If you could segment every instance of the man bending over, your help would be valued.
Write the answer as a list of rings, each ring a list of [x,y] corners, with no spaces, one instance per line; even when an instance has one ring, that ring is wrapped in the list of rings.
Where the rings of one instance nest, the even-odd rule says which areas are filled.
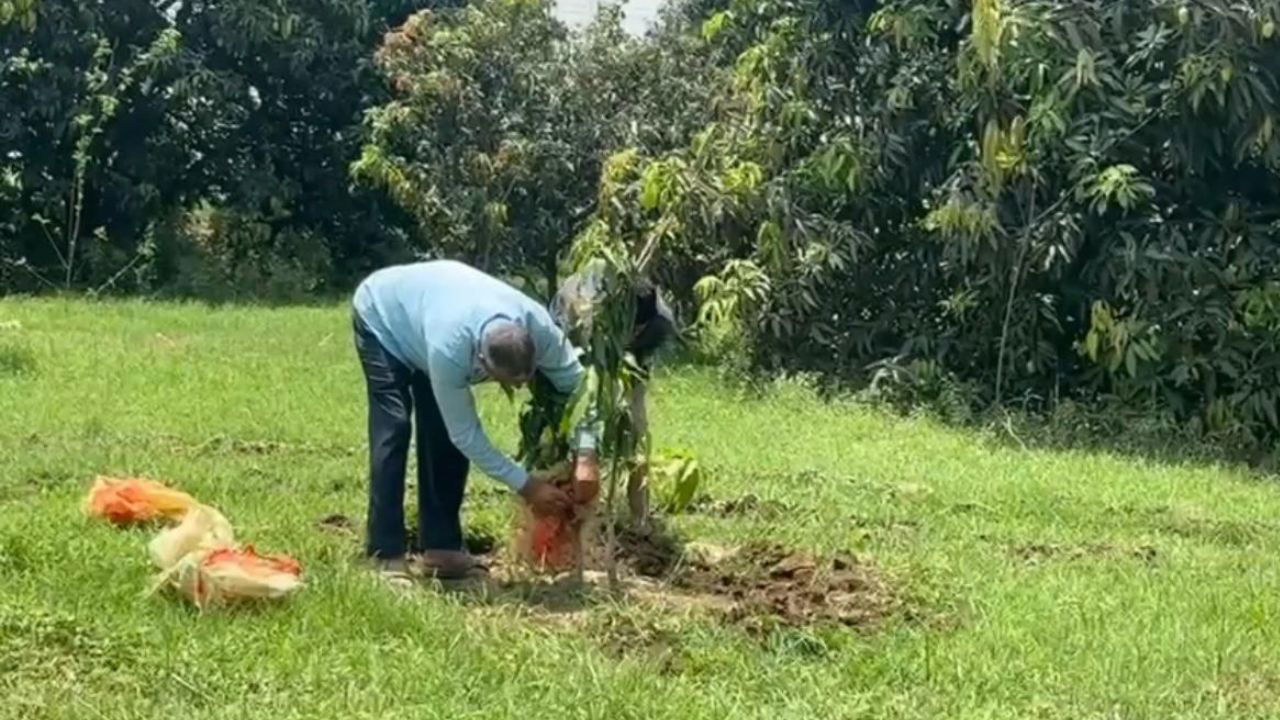
[[[397,579],[408,579],[404,515],[405,469],[412,428],[416,424],[419,530],[417,538],[423,566],[432,574],[443,579],[465,577],[479,567],[464,549],[460,514],[470,463],[523,497],[537,513],[549,514],[568,509],[569,498],[548,481],[526,471],[492,445],[477,416],[471,385],[492,380],[509,389],[527,384],[539,370],[561,393],[573,393],[584,374],[577,353],[545,308],[507,283],[460,262],[443,260],[392,266],[373,273],[360,284],[353,297],[355,343],[367,382],[370,477],[366,553],[382,571]]]

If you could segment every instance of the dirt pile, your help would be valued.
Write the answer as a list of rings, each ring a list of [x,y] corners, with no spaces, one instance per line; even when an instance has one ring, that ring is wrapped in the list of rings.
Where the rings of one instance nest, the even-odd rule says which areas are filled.
[[[902,608],[900,598],[886,578],[872,565],[846,553],[819,556],[769,543],[756,543],[734,548],[697,543],[687,545],[659,525],[646,530],[617,526],[616,555],[624,588],[638,589],[643,600],[708,610],[722,619],[750,630],[817,625],[836,625],[870,630]],[[569,589],[572,571],[539,578],[508,557],[493,537],[470,548],[491,571],[486,594],[497,596],[515,593],[529,601]],[[588,585],[603,585],[608,534],[602,530],[592,533],[585,551]],[[331,515],[319,524],[328,531],[347,532],[350,526]]]
[[[319,520],[317,524],[323,531],[341,534],[353,534],[356,532],[355,523],[348,517],[342,514],[331,514]]]
[[[618,557],[635,573],[641,576],[653,578],[664,578],[675,569],[682,556],[681,544],[672,536],[658,529],[642,530],[627,528],[617,528]],[[597,541],[603,543],[606,537],[598,534]],[[604,556],[604,548],[600,547],[600,556]]]
[[[869,627],[893,613],[900,604],[886,579],[871,566],[845,553],[823,558],[804,552],[794,551],[777,544],[756,543],[739,548],[725,548],[702,544],[685,546],[659,529],[647,532],[620,530],[618,536],[618,556],[625,568],[636,575],[663,580],[669,592],[700,600],[722,611],[730,621],[758,627],[775,624],[798,626],[818,624],[837,624],[852,627]]]
[[[731,620],[754,625],[777,623],[790,626],[833,624],[856,627],[872,626],[892,613],[898,604],[893,592],[879,573],[848,555],[839,554],[828,558],[819,558],[808,553],[791,551],[778,545],[752,545],[735,552],[717,564],[708,564],[697,559],[673,579],[673,585],[685,591],[721,597],[733,601],[728,613]]]

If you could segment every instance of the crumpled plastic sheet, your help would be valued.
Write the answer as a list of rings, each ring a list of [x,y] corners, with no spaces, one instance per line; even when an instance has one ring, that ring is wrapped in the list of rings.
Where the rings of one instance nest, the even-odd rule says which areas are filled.
[[[84,501],[87,514],[103,518],[119,526],[161,520],[176,523],[160,532],[148,545],[150,560],[160,570],[150,592],[169,587],[200,609],[227,606],[247,601],[280,599],[302,588],[302,569],[298,561],[286,554],[260,554],[253,545],[240,545],[228,520],[215,508],[198,502],[189,495],[154,481],[138,478],[110,478],[100,476]]]
[[[522,505],[512,546],[518,560],[541,571],[559,572],[573,568],[576,564],[586,536],[591,533],[596,497],[576,500],[567,512],[561,515],[538,515],[527,505]],[[564,463],[552,469],[551,481],[572,496],[572,464]]]
[[[179,521],[198,503],[192,496],[151,480],[136,477],[120,478],[98,476],[85,499],[84,508],[89,515],[100,517],[120,526],[144,524],[159,520]]]

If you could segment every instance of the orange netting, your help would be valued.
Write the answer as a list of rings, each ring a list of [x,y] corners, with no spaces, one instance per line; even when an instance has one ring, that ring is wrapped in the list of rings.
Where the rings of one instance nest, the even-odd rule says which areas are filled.
[[[567,569],[575,563],[577,542],[576,532],[577,528],[570,519],[562,516],[539,516],[526,508],[523,523],[527,528],[526,535],[528,541],[517,543],[524,560],[538,567],[553,570]]]

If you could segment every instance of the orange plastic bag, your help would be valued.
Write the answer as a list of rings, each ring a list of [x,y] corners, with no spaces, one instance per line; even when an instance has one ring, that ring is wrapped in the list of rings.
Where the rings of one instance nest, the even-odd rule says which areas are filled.
[[[98,475],[84,502],[84,509],[89,515],[103,518],[117,525],[125,525],[145,523],[158,519],[180,521],[197,503],[189,494],[170,488],[158,482],[141,478],[115,478]]]
[[[261,555],[251,544],[243,548],[226,547],[200,551],[188,555],[171,571],[170,584],[197,607],[203,609],[213,606],[226,606],[246,601],[279,599],[299,589],[302,585],[300,564],[293,558],[285,554]]]
[[[517,556],[520,560],[541,570],[556,572],[573,568],[586,537],[592,527],[591,520],[596,499],[594,495],[585,498],[575,497],[571,473],[573,467],[566,462],[550,470],[552,483],[568,493],[575,503],[565,515],[541,515],[534,513],[528,505],[523,505],[513,545]]]
[[[151,560],[162,570],[152,591],[168,585],[201,609],[252,600],[278,599],[301,588],[301,565],[289,555],[260,555],[253,546],[240,547],[236,544],[231,526],[218,510],[199,504],[187,514],[182,523],[159,534],[149,545]]]

